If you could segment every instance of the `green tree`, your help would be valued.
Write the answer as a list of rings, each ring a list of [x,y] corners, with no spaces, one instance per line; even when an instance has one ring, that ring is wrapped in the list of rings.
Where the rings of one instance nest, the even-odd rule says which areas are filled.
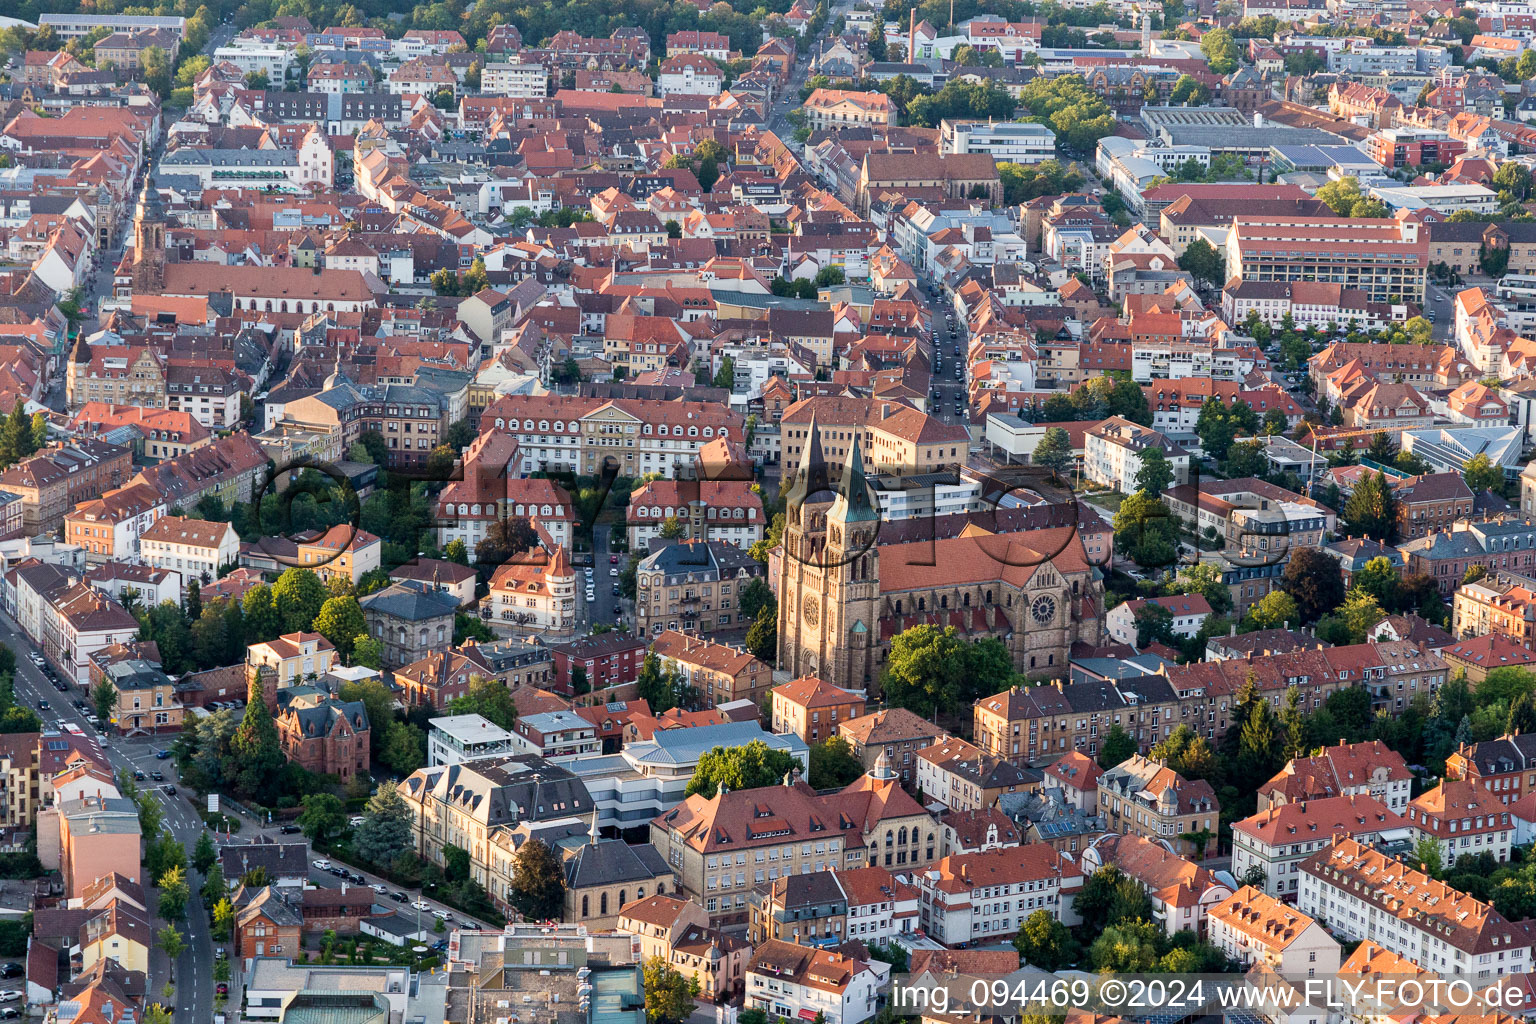
[[[1127,760],[1138,752],[1137,741],[1118,725],[1113,725],[1105,736],[1097,757],[1097,762],[1102,769],[1111,768]]]
[[[173,924],[166,924],[156,934],[156,940],[160,949],[167,957],[171,966],[172,975],[174,975],[175,964],[186,948],[185,937]]]
[[[352,665],[378,670],[383,668],[383,645],[381,640],[365,635],[359,635],[353,638],[352,647]]]
[[[644,962],[643,973],[647,1024],[683,1024],[695,1010],[694,1000],[700,990],[696,977],[685,977],[669,965],[662,956],[653,956]]]
[[[1399,571],[1385,556],[1379,556],[1368,561],[1354,576],[1352,589],[1371,595],[1383,608],[1396,608],[1398,603]]]
[[[1396,500],[1383,473],[1364,474],[1346,503],[1343,513],[1352,530],[1383,543],[1390,543],[1396,539],[1398,529]]]
[[[1215,752],[1205,738],[1196,733],[1186,724],[1181,724],[1151,749],[1151,757],[1162,761],[1170,768],[1190,780],[1214,778],[1220,769]]]
[[[893,638],[882,683],[887,703],[894,707],[903,707],[926,718],[939,711],[947,713],[957,710],[966,681],[963,677],[966,670],[965,642],[953,626],[941,629],[928,623],[906,629]]]
[[[1068,469],[1075,460],[1069,433],[1062,427],[1051,427],[1046,429],[1031,456],[1031,463],[1045,468],[1058,475]]]
[[[1200,40],[1200,48],[1207,59],[1210,70],[1217,75],[1226,75],[1237,69],[1241,54],[1239,46],[1229,29],[1217,28],[1203,34]]]
[[[818,790],[847,786],[864,774],[865,770],[847,740],[840,736],[831,736],[827,740],[809,747],[809,785]]]
[[[1420,870],[1433,877],[1441,875],[1443,870],[1442,854],[1439,842],[1432,837],[1427,836],[1420,839],[1415,846],[1411,861],[1416,861]]]
[[[338,655],[344,660],[350,660],[353,643],[357,637],[368,633],[368,626],[359,602],[352,595],[326,599],[313,619],[312,629],[325,637],[336,647]]]
[[[1027,965],[1047,971],[1057,971],[1073,966],[1081,952],[1069,929],[1047,910],[1042,909],[1034,911],[1023,923],[1012,942]]]
[[[366,805],[361,822],[353,831],[350,845],[357,855],[376,865],[390,865],[399,854],[412,848],[412,815],[393,782],[386,781],[380,784]]]
[[[1298,607],[1294,598],[1283,590],[1275,590],[1267,594],[1250,608],[1249,618],[1256,629],[1270,629],[1279,628],[1288,623],[1296,625],[1300,624]]]
[[[170,922],[183,922],[186,917],[187,906],[190,900],[190,887],[184,868],[178,865],[170,868],[156,880],[158,896],[158,915],[164,920]]]
[[[505,729],[512,729],[519,713],[508,689],[499,679],[471,676],[467,694],[449,701],[449,709],[452,714],[479,714]]]
[[[752,577],[740,590],[738,596],[738,610],[750,619],[755,619],[758,613],[763,607],[771,605],[776,606],[776,599],[767,581],[761,577]]]
[[[312,570],[301,568],[289,568],[282,573],[272,587],[272,598],[285,632],[297,632],[310,629],[327,600],[328,595],[324,586]]]
[[[659,535],[662,539],[675,540],[683,538],[687,532],[687,528],[679,518],[675,516],[667,516],[659,530]]]
[[[1075,908],[1082,921],[1082,935],[1094,935],[1103,931],[1106,927],[1128,921],[1146,920],[1151,918],[1151,901],[1137,881],[1126,876],[1115,866],[1108,865],[1098,869],[1085,880],[1075,903]]]
[[[1465,461],[1463,468],[1463,477],[1468,486],[1475,494],[1485,490],[1501,495],[1504,485],[1504,473],[1501,467],[1494,465],[1486,454],[1480,453]]]
[[[285,759],[282,753],[276,730],[264,697],[264,685],[259,681],[250,687],[246,708],[240,725],[231,739],[231,749],[239,759],[238,785],[242,792],[252,794],[264,793],[272,786],[280,784]]]
[[[777,613],[775,608],[765,605],[759,612],[748,631],[745,640],[747,650],[760,660],[772,666],[776,660],[777,644]]]
[[[735,376],[733,356],[725,355],[722,360],[719,370],[715,374],[713,382],[715,387],[729,390],[733,389]]]
[[[1208,242],[1201,238],[1196,238],[1187,245],[1183,254],[1179,257],[1178,265],[1197,279],[1213,286],[1225,284],[1226,274],[1226,261]]]
[[[1301,623],[1310,623],[1339,606],[1345,596],[1341,570],[1337,560],[1313,548],[1301,548],[1291,553],[1281,578],[1281,588],[1295,600]]]
[[[1139,490],[1123,499],[1112,520],[1116,550],[1123,552],[1140,565],[1152,568],[1160,568],[1174,564],[1177,556],[1177,524],[1163,501]]]
[[[205,830],[200,832],[192,856],[192,865],[201,873],[206,875],[217,862],[218,858],[217,852],[213,844],[210,833]]]
[[[701,757],[686,790],[686,795],[701,794],[707,798],[714,797],[720,785],[724,784],[734,791],[779,785],[784,777],[800,766],[798,760],[787,751],[771,748],[762,740],[754,740],[747,744],[728,748],[716,746]]]
[[[1160,447],[1148,445],[1138,453],[1140,464],[1135,480],[1138,490],[1156,498],[1174,479],[1174,469]]]
[[[421,729],[413,723],[395,720],[389,722],[385,730],[386,736],[378,759],[394,773],[403,777],[423,767],[425,759],[422,753],[424,737]]]
[[[247,635],[250,643],[260,643],[275,639],[283,630],[282,618],[275,606],[271,587],[264,583],[259,583],[246,592],[241,602]]]
[[[1121,973],[1145,973],[1155,971],[1160,961],[1157,928],[1150,920],[1134,921],[1128,920],[1105,928],[1094,941],[1087,952],[1094,971]]]
[[[118,696],[116,688],[104,677],[91,689],[91,696],[97,718],[104,723],[113,721]]]
[[[302,799],[302,810],[295,822],[302,832],[314,842],[323,843],[341,835],[347,828],[347,817],[344,804],[337,796],[327,793],[310,793]]]
[[[541,839],[533,838],[525,842],[516,852],[508,902],[527,920],[558,919],[562,913],[565,889],[564,874],[558,857]]]

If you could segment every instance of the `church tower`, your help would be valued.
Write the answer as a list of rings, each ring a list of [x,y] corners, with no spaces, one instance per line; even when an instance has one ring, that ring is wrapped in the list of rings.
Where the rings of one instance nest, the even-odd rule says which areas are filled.
[[[865,689],[874,682],[874,645],[878,628],[878,554],[874,544],[880,516],[871,500],[857,440],[850,446],[839,493],[828,493],[827,471],[814,416],[810,422],[799,475],[790,496],[785,533],[779,625],[779,667],[795,677],[813,675],[842,688]]]
[[[163,292],[165,283],[164,273],[166,258],[166,221],[163,207],[152,177],[147,177],[135,212],[134,239],[133,291],[137,294],[158,294]]]

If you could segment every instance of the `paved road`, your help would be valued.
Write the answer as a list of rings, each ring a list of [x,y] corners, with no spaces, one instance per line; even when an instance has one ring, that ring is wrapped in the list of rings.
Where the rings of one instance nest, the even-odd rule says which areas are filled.
[[[1440,341],[1450,341],[1454,326],[1454,290],[1446,289],[1432,283],[1427,286],[1426,312],[1433,312],[1435,319],[1433,325],[1433,337]]]
[[[937,364],[933,378],[933,388],[939,393],[934,412],[946,422],[969,422],[968,395],[965,373],[966,327],[957,321],[955,328],[950,330],[945,314],[953,308],[941,301],[933,304],[933,334]],[[964,403],[963,411],[957,414],[957,402]],[[962,376],[956,376],[957,366]]]
[[[176,990],[173,1011],[176,1020],[212,1020],[214,987],[211,976],[213,946],[207,915],[198,893],[203,879],[190,869],[192,894],[187,923],[181,926],[187,947],[175,965]],[[100,737],[86,721],[83,713],[71,705],[72,699],[90,699],[80,686],[61,694],[28,657],[36,651],[7,616],[0,615],[0,639],[16,653],[17,667],[15,690],[20,701],[37,710],[48,727],[78,726],[87,736]],[[131,772],[136,768],[149,772],[157,769],[165,773],[169,784],[176,781],[173,761],[155,759],[151,742],[112,740],[105,744],[107,759],[115,770]],[[165,826],[189,852],[205,827],[184,795],[172,797],[157,787],[153,791],[165,808]],[[152,959],[149,992],[156,1002],[169,975],[167,959],[157,950]],[[40,707],[45,700],[49,708]]]

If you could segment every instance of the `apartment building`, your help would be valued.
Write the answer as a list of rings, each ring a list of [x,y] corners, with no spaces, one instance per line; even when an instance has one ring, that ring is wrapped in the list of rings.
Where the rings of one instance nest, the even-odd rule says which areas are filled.
[[[1098,780],[1098,809],[1111,829],[1123,835],[1137,835],[1165,841],[1180,855],[1201,859],[1215,848],[1219,826],[1220,805],[1210,784],[1204,780],[1187,780],[1164,765],[1138,754],[1120,764],[1105,770]]]
[[[520,751],[548,758],[565,758],[595,755],[601,753],[601,743],[596,734],[596,727],[586,719],[571,711],[557,710],[530,715],[519,715],[514,724],[513,739]]]
[[[477,714],[448,715],[431,719],[428,737],[428,766],[455,764],[516,753],[513,734]]]
[[[1294,900],[1299,887],[1299,865],[1306,857],[1329,844],[1334,836],[1347,836],[1367,844],[1409,840],[1412,831],[1407,820],[1372,796],[1363,794],[1309,799],[1271,806],[1232,824],[1233,875],[1242,879],[1253,868],[1264,872],[1265,882],[1258,888],[1276,898]]]
[[[1031,777],[1015,763],[982,752],[978,747],[954,737],[948,737],[918,751],[916,757],[916,785],[927,800],[936,801],[957,812],[980,811],[995,806],[1001,795],[1024,792],[1030,787]]]
[[[1407,812],[1413,776],[1401,755],[1378,740],[1324,747],[1317,755],[1292,759],[1272,778],[1259,788],[1257,809],[1261,812],[1271,807],[1309,800],[1314,801],[1343,796],[1369,795],[1399,816]]]
[[[177,571],[185,581],[196,580],[204,586],[218,578],[221,567],[234,564],[239,556],[239,538],[230,523],[164,516],[140,535],[139,555],[148,565]]]
[[[1472,583],[1460,586],[1454,593],[1452,600],[1452,632],[1459,639],[1475,638],[1489,634],[1500,635],[1527,649],[1532,649],[1536,641],[1536,583],[1525,577],[1510,573],[1497,573]]]
[[[85,549],[88,564],[97,565],[107,561],[134,561],[140,557],[139,539],[167,510],[166,498],[151,487],[141,484],[133,484],[110,492],[97,499],[82,503],[65,516],[65,541]]]
[[[1333,217],[1259,217],[1239,215],[1233,218],[1227,249],[1227,277],[1262,282],[1328,282],[1363,291],[1372,302],[1423,303],[1428,261],[1428,232],[1416,219],[1357,219]]]
[[[840,952],[820,950],[790,942],[772,939],[756,948],[746,969],[744,1007],[761,1010],[773,1019],[808,1020],[822,1019],[828,1024],[857,1024],[876,1015],[879,989],[889,975],[889,967],[876,959],[865,963]]]
[[[1110,834],[1101,837],[1083,850],[1082,863],[1085,874],[1090,876],[1100,868],[1112,866],[1141,886],[1151,902],[1153,922],[1170,936],[1185,930],[1204,937],[1209,911],[1232,895],[1233,890],[1205,868],[1174,853],[1160,840]]]
[[[1333,977],[1341,964],[1341,945],[1312,917],[1252,886],[1244,886],[1210,911],[1208,917],[1209,940],[1214,947],[1245,966],[1263,965],[1287,978]]]
[[[722,541],[693,541],[667,545],[642,560],[637,569],[636,624],[640,634],[659,636],[666,630],[696,631],[702,633],[745,628],[747,618],[740,606],[741,591],[753,578],[762,576],[765,568],[744,550]]]
[[[909,935],[917,931],[920,908],[920,893],[916,887],[898,879],[886,868],[875,866],[836,870],[832,873],[843,895],[846,909],[846,925],[844,933],[846,939],[866,943],[888,943],[900,935]]]
[[[654,639],[651,650],[661,662],[664,671],[675,671],[698,692],[703,708],[711,708],[737,701],[750,701],[755,708],[769,695],[772,684],[772,671],[767,664],[744,650],[695,635],[668,629]]]
[[[1512,924],[1492,906],[1413,869],[1386,854],[1343,837],[1303,861],[1296,907],[1299,912],[1326,920],[1335,937],[1344,941],[1370,941],[1435,973],[1481,984],[1503,976],[1528,973],[1532,959],[1532,939],[1524,929]]]
[[[1173,485],[1185,485],[1188,481],[1190,456],[1188,451],[1159,432],[1114,415],[1084,434],[1084,474],[1090,481],[1126,494],[1137,490],[1136,477],[1143,464],[1142,452],[1152,448],[1158,448],[1170,464],[1174,476]]]
[[[1490,740],[1460,745],[1446,760],[1445,779],[1470,782],[1490,792],[1501,804],[1510,805],[1517,803],[1524,795],[1536,791],[1536,734],[1527,733],[1514,735],[1509,734]]]
[[[683,527],[682,539],[724,541],[745,549],[762,539],[766,525],[761,498],[748,480],[652,480],[632,492],[626,514],[630,548],[637,551],[647,551],[649,540],[660,536],[664,526],[673,519]]]
[[[651,822],[651,840],[677,874],[684,893],[704,904],[713,922],[723,925],[746,923],[749,890],[785,875],[865,866],[875,861],[891,870],[916,870],[936,860],[939,849],[937,824],[898,784],[889,763],[883,763],[839,793],[819,795],[796,777],[789,785],[737,791],[720,791],[711,797],[695,794]]]
[[[903,785],[910,785],[916,777],[917,752],[947,736],[943,729],[903,708],[889,708],[839,723],[837,732],[850,743],[855,754],[867,770],[873,770],[881,757],[885,757],[896,772]]]
[[[895,103],[886,94],[876,91],[865,92],[823,88],[814,89],[801,106],[806,116],[806,124],[813,132],[858,126],[888,126],[896,122]]]
[[[621,908],[617,928],[638,940],[641,961],[659,956],[685,977],[697,980],[701,997],[719,998],[743,987],[745,968],[752,949],[745,940],[710,927],[704,908],[694,901],[660,894],[637,900]]]
[[[1058,680],[1046,686],[1015,688],[977,702],[973,708],[974,742],[983,752],[1021,766],[1044,766],[1073,751],[1096,756],[1101,739],[1117,724],[1136,740],[1140,749],[1148,750],[1182,721],[1189,721],[1194,712],[1185,706],[1165,677],[1144,676],[1137,678],[1100,682],[1064,683]]]
[[[1444,472],[1410,477],[1395,484],[1392,489],[1397,505],[1398,538],[1405,541],[1424,537],[1434,531],[1451,529],[1454,521],[1473,514],[1474,496],[1460,472]]]
[[[1516,830],[1507,806],[1485,788],[1472,782],[1446,778],[1439,786],[1425,792],[1410,802],[1407,817],[1418,841],[1429,840],[1438,844],[1443,867],[1450,868],[1462,857],[1488,852],[1498,862],[1508,861]]]
[[[481,92],[486,95],[526,99],[541,99],[548,96],[549,72],[541,63],[492,62],[485,65],[482,74]]]
[[[1024,921],[1037,910],[1045,910],[1055,919],[1069,925],[1079,922],[1073,903],[1084,882],[1084,871],[1076,862],[1045,843],[947,857],[915,876],[920,898],[920,924],[926,935],[950,947],[1004,941],[1017,934]]]
[[[830,870],[809,874],[784,876],[754,888],[748,895],[749,919],[746,938],[755,946],[771,939],[819,947],[836,947],[844,941],[847,919],[847,899]]]
[[[861,717],[865,710],[865,696],[833,686],[814,676],[807,676],[773,688],[771,692],[772,730],[777,733],[792,733],[812,745],[823,742],[839,733],[840,725]]]
[[[278,689],[294,686],[306,680],[316,679],[328,673],[335,663],[336,653],[334,645],[319,633],[298,632],[279,636],[275,640],[249,645],[247,653],[247,668],[252,674],[269,669]]]

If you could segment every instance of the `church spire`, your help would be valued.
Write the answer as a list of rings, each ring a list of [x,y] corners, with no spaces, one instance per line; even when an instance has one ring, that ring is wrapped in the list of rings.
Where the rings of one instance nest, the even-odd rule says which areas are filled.
[[[814,410],[806,427],[806,439],[801,451],[801,456],[794,483],[787,497],[787,508],[796,512],[814,496],[831,490],[830,482]]]
[[[878,514],[870,504],[868,488],[862,463],[861,450],[856,435],[851,444],[844,467],[841,491],[838,495],[829,514],[829,519],[843,523],[870,522],[878,519]]]

